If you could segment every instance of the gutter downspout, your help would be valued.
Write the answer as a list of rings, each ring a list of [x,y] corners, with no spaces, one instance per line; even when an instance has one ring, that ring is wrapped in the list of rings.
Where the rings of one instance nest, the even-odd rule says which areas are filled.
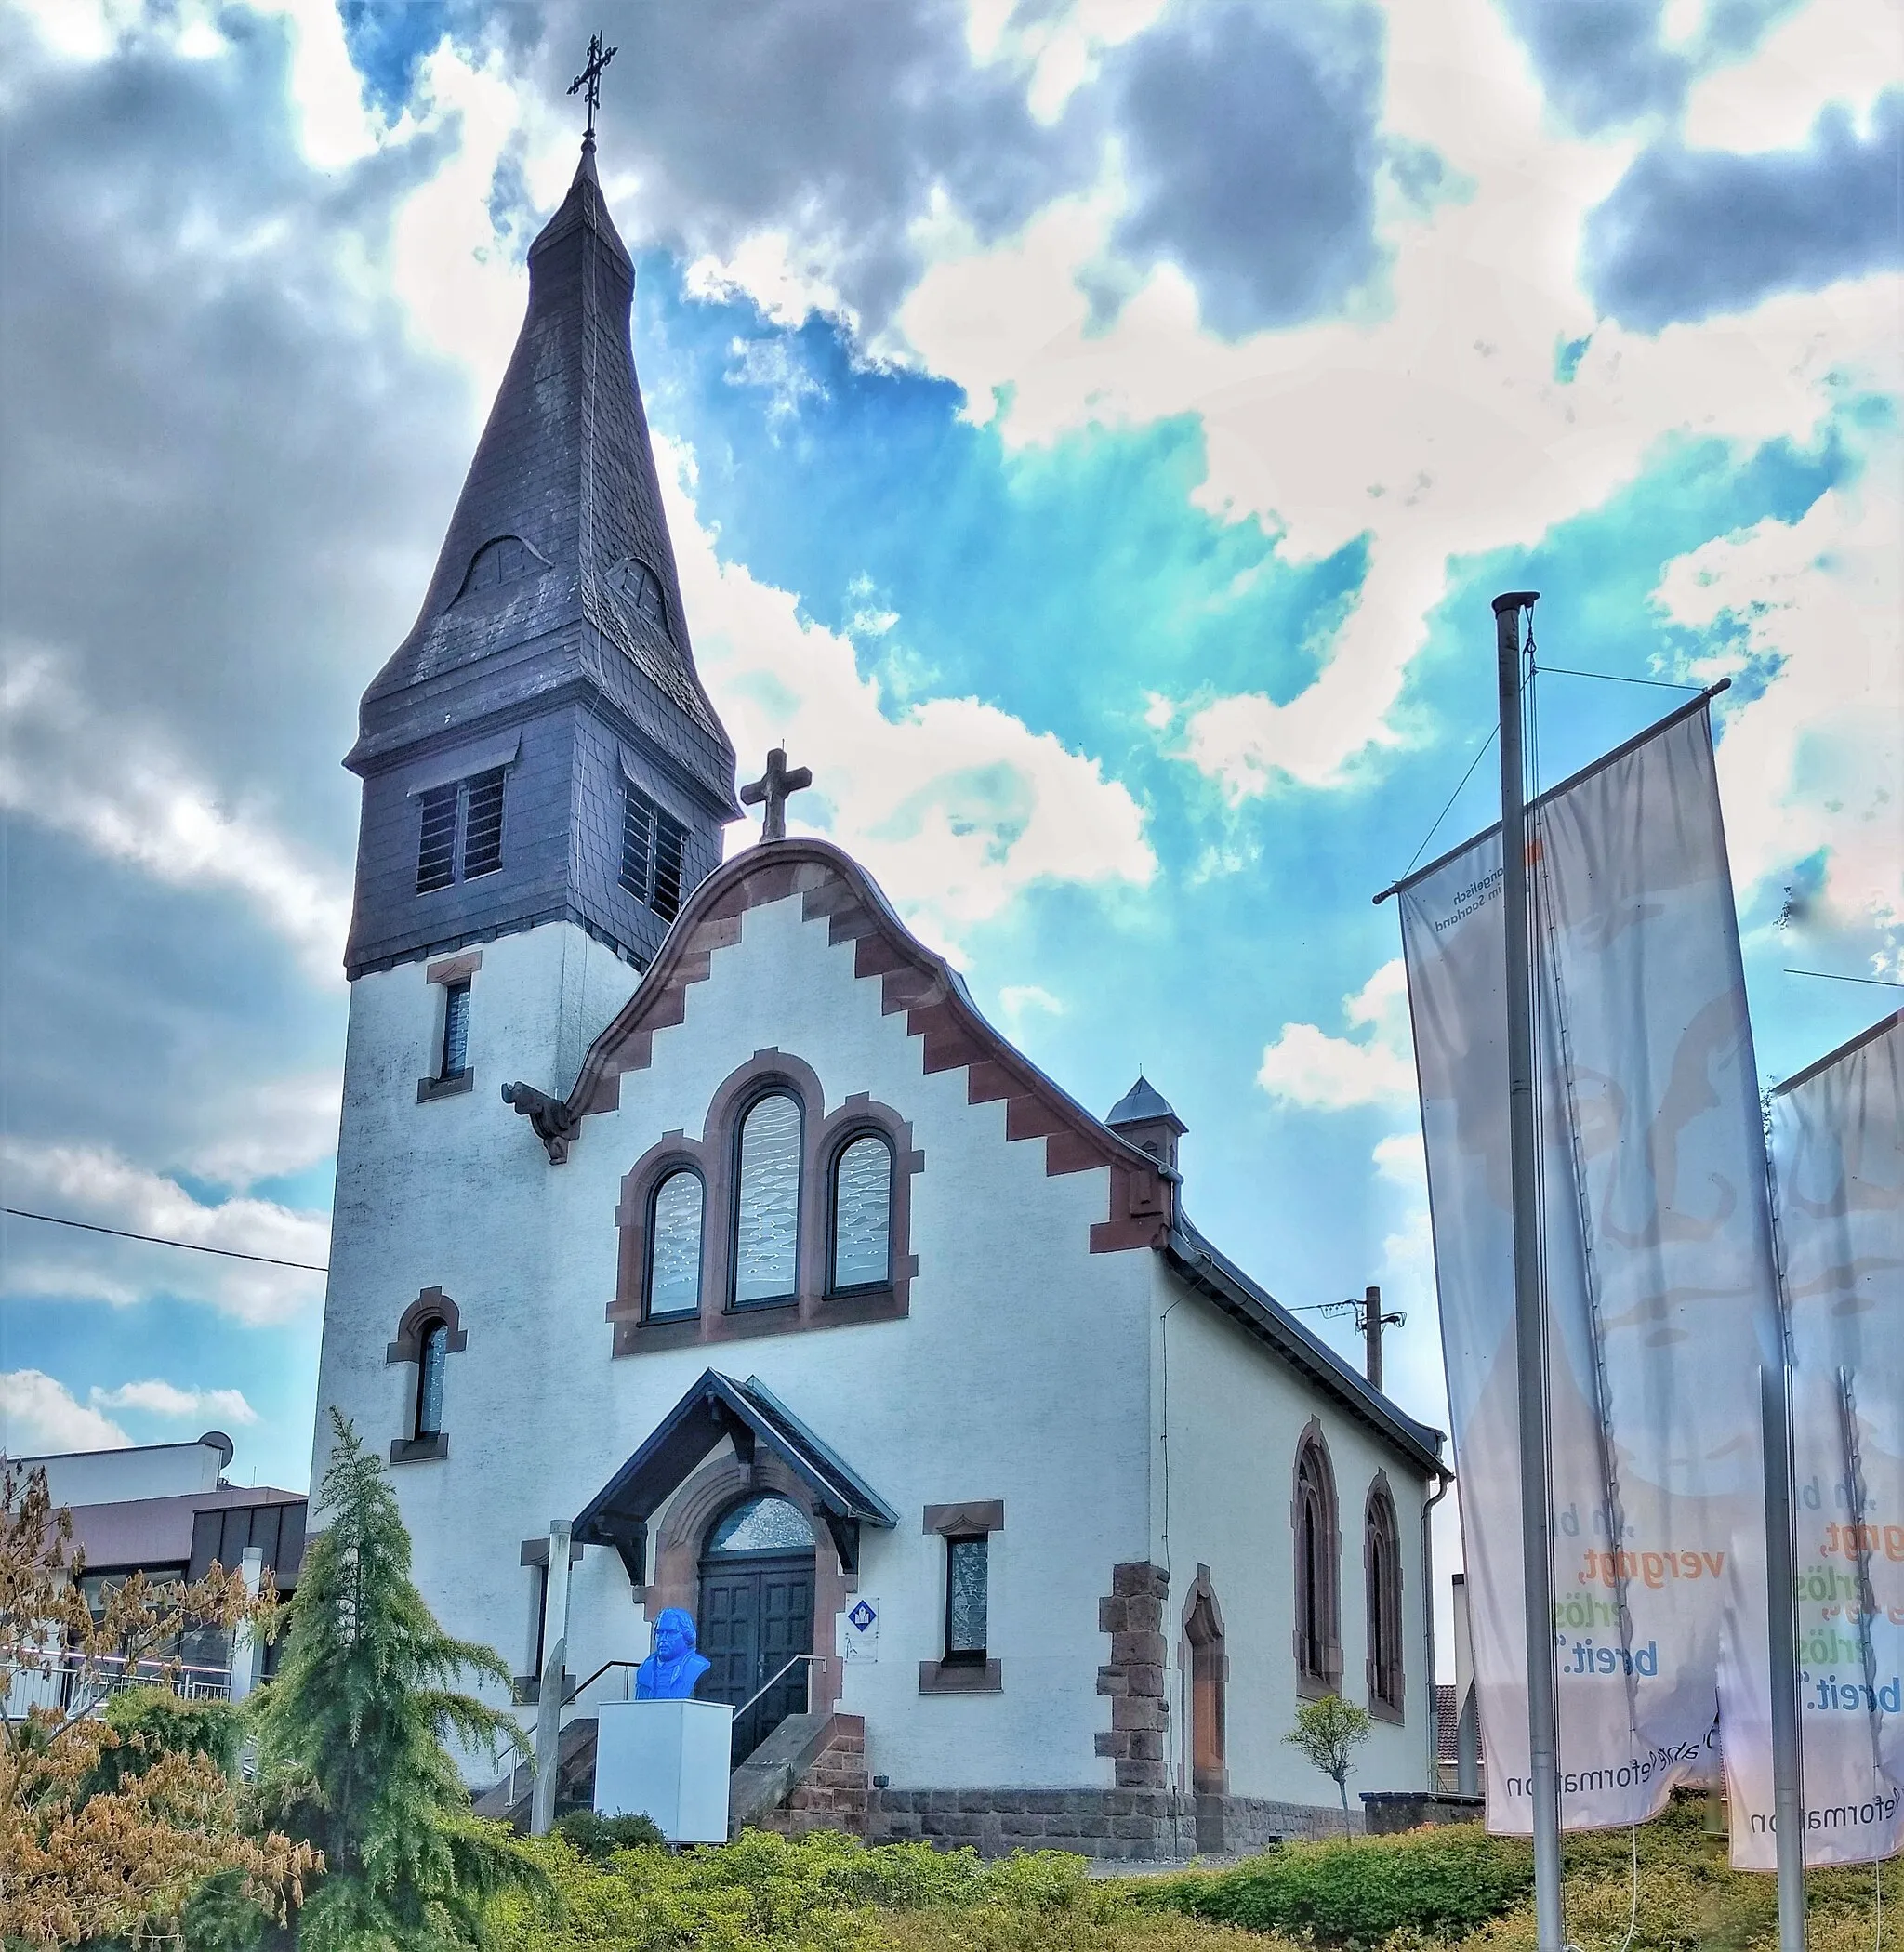
[[[1434,1495],[1424,1501],[1421,1516],[1425,1629],[1425,1697],[1427,1708],[1428,1787],[1432,1793],[1440,1789],[1438,1731],[1438,1715],[1435,1708],[1435,1632],[1432,1533],[1433,1512],[1453,1482],[1452,1474],[1444,1471],[1439,1476]]]

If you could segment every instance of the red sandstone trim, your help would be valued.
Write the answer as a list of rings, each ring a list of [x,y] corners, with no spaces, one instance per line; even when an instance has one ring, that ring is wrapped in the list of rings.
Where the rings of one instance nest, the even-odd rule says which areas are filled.
[[[1110,1131],[998,1035],[966,998],[949,966],[904,930],[863,869],[830,843],[800,838],[755,846],[721,866],[691,897],[635,995],[592,1043],[564,1105],[575,1119],[618,1108],[620,1076],[652,1063],[654,1032],[684,1022],[688,988],[709,976],[713,953],[738,942],[747,911],[800,893],[806,920],[826,919],[832,943],[854,943],[854,976],[880,981],[884,1013],[906,1012],[908,1035],[923,1039],[925,1071],[966,1070],[969,1103],[1005,1102],[1007,1141],[1045,1141],[1046,1172],[1053,1176],[1110,1167],[1109,1210],[1090,1234],[1092,1253],[1162,1246],[1170,1232],[1171,1188],[1156,1160]]]

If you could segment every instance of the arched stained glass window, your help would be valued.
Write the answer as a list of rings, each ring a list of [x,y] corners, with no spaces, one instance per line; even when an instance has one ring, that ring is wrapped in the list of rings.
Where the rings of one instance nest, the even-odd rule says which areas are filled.
[[[1295,1539],[1296,1655],[1300,1681],[1314,1687],[1333,1688],[1340,1679],[1339,1542],[1333,1474],[1323,1444],[1312,1434],[1304,1438],[1299,1455],[1294,1497]]]
[[[733,1295],[736,1306],[793,1299],[797,1292],[802,1112],[797,1101],[782,1091],[760,1098],[745,1115],[739,1140]]]
[[[1393,1503],[1385,1486],[1380,1484],[1370,1493],[1367,1513],[1365,1563],[1368,1616],[1368,1679],[1372,1701],[1398,1713],[1403,1707],[1402,1590],[1398,1527]]]
[[[421,1334],[414,1436],[421,1440],[441,1434],[444,1374],[450,1332],[446,1324],[440,1319],[430,1322]]]
[[[808,1518],[789,1499],[774,1495],[763,1495],[733,1508],[720,1520],[708,1537],[705,1551],[709,1555],[752,1552],[805,1552],[813,1547],[813,1532]]]
[[[869,1131],[854,1138],[840,1151],[835,1161],[832,1194],[832,1261],[828,1285],[835,1290],[883,1284],[891,1281],[891,1237],[893,1158],[890,1144],[883,1136]]]
[[[655,1190],[651,1207],[646,1315],[652,1320],[691,1314],[698,1311],[700,1300],[704,1191],[699,1175],[683,1167],[668,1175]]]

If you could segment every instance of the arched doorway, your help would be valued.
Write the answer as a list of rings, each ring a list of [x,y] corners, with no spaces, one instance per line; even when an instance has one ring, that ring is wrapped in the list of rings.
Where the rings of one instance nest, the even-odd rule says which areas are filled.
[[[779,1671],[796,1655],[813,1652],[815,1552],[812,1523],[799,1507],[781,1496],[753,1495],[728,1508],[708,1529],[700,1562],[699,1650],[711,1665],[698,1691],[705,1698],[730,1702],[737,1708],[734,1732],[733,1759],[738,1764],[789,1715],[806,1709],[810,1665],[802,1662],[782,1676]]]

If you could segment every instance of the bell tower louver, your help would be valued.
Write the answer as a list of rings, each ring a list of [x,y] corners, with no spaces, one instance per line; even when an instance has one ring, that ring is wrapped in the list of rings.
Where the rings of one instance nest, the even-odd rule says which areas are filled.
[[[736,817],[734,750],[696,674],[630,340],[634,269],[602,200],[590,137],[565,200],[531,247],[528,312],[459,497],[416,625],[363,697],[358,739],[345,763],[364,781],[354,908],[345,965],[351,978],[550,922],[570,921],[639,968],[650,962],[680,902],[720,861],[721,825]]]

